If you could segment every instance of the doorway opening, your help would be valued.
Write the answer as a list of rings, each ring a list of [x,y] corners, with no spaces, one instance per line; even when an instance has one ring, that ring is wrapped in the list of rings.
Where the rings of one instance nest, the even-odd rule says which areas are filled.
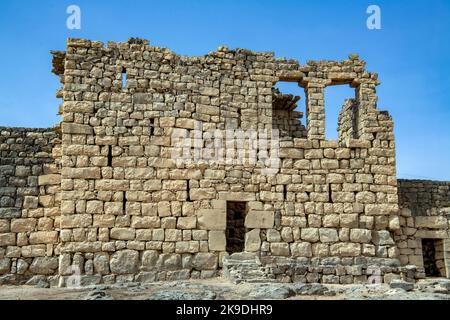
[[[230,254],[244,251],[245,243],[245,237],[246,229],[244,224],[247,210],[247,206],[246,202],[235,202],[227,201],[227,214],[226,237],[226,251]]]
[[[422,239],[422,245],[423,257],[425,273],[427,277],[445,277],[446,272],[445,271],[445,266],[443,244],[443,240],[439,239]]]

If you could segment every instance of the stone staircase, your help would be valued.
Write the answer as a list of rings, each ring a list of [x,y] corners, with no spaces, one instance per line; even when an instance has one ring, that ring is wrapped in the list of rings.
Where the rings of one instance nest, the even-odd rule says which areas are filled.
[[[224,277],[228,279],[234,283],[246,282],[253,283],[261,283],[274,282],[276,281],[273,275],[269,271],[269,267],[263,266],[259,258],[256,254],[252,253],[244,252],[232,254],[223,258],[223,273]]]

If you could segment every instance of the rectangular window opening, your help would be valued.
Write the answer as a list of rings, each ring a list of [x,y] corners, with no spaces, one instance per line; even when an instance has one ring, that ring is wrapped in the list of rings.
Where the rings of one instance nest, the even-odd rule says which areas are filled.
[[[296,82],[289,82],[281,81],[276,83],[272,90],[272,128],[278,130],[280,137],[292,139],[293,138],[306,138],[307,134],[306,129],[306,103],[305,105],[306,97],[305,90]]]

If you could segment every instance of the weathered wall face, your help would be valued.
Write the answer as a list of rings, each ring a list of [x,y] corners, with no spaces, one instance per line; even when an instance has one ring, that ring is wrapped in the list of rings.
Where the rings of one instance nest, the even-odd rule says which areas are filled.
[[[83,274],[95,276],[92,281],[114,281],[130,279],[169,279],[213,276],[221,266],[222,257],[226,256],[226,201],[244,201],[248,207],[245,249],[262,257],[265,263],[274,266],[287,262],[309,265],[312,259],[326,268],[332,256],[332,264],[355,266],[325,275],[321,268],[298,275],[283,271],[276,277],[309,281],[342,282],[364,281],[368,264],[382,265],[384,274],[398,266],[398,250],[392,238],[392,231],[398,228],[395,154],[391,117],[376,109],[375,87],[378,83],[377,76],[364,71],[364,62],[354,56],[343,62],[321,61],[302,66],[291,60],[275,59],[273,54],[223,48],[206,56],[182,59],[168,50],[144,44],[109,43],[106,49],[102,43],[83,40],[69,40],[64,62],[62,120],[61,241],[60,274],[69,275],[75,263]],[[305,138],[287,137],[280,145],[280,165],[275,176],[267,176],[255,165],[218,164],[211,166],[178,163],[173,158],[173,132],[185,129],[192,133],[196,120],[202,123],[200,130],[234,128],[271,130],[274,126],[272,87],[278,81],[294,81],[306,89],[308,119]],[[349,84],[355,87],[359,116],[352,120],[353,135],[337,142],[324,140],[325,114],[323,93],[326,85]],[[126,88],[121,86],[122,72],[126,70]],[[280,214],[279,224],[275,225],[275,214]]]
[[[387,112],[377,110],[375,88],[378,84],[377,75],[365,71],[365,63],[352,54],[346,61],[309,61],[306,66],[292,60],[278,59],[271,53],[257,53],[241,49],[233,50],[223,47],[203,57],[181,58],[167,49],[151,46],[144,40],[104,44],[86,40],[68,39],[67,52],[54,52],[54,72],[61,76],[61,138],[49,130],[0,129],[0,271],[11,282],[25,280],[33,275],[49,275],[55,284],[66,285],[78,274],[81,284],[185,279],[213,277],[221,268],[231,278],[276,279],[282,281],[341,283],[388,281],[396,277],[412,278],[423,275],[422,239],[438,239],[426,264],[447,271],[449,184],[397,180],[392,119]],[[326,140],[324,90],[330,85],[349,85],[355,89],[355,98],[346,100],[339,117],[339,138],[335,141]],[[307,121],[301,123],[302,113],[293,110],[297,98],[277,92],[273,86],[280,81],[296,82],[305,89]],[[250,153],[255,142],[277,145],[275,156],[256,161],[244,161],[232,156]],[[205,150],[217,136],[225,137],[231,129],[236,138],[224,141],[208,156]],[[187,149],[176,143],[181,136],[190,142]],[[180,157],[187,150],[188,159]],[[227,150],[231,144],[238,150]]]
[[[58,173],[57,158],[59,139],[52,129],[25,129],[0,127],[0,275],[9,274],[8,278],[2,278],[2,282],[14,282],[26,279],[35,274],[44,275],[53,275],[57,273],[58,267],[59,219],[59,201],[60,179]]]
[[[399,191],[399,205],[401,209],[400,216],[401,229],[397,231],[395,238],[400,250],[400,259],[403,264],[414,264],[420,268],[424,277],[424,260],[423,239],[433,240],[438,254],[437,260],[441,261],[438,266],[442,276],[450,278],[450,182],[444,182],[421,180],[402,180],[398,179]]]

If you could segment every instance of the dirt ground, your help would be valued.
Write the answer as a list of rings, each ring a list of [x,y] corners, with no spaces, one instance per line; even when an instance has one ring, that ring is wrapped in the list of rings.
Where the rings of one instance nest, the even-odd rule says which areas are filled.
[[[167,282],[141,283],[131,283],[112,285],[99,285],[80,288],[39,288],[32,286],[0,286],[0,300],[237,300],[289,299],[300,300],[320,299],[325,300],[409,300],[413,299],[428,300],[450,300],[450,281],[445,279],[437,279],[419,282],[414,285],[402,283],[395,285],[380,284],[338,285],[305,284],[297,283],[293,284],[273,283],[246,283],[234,284],[221,278],[214,279]]]

